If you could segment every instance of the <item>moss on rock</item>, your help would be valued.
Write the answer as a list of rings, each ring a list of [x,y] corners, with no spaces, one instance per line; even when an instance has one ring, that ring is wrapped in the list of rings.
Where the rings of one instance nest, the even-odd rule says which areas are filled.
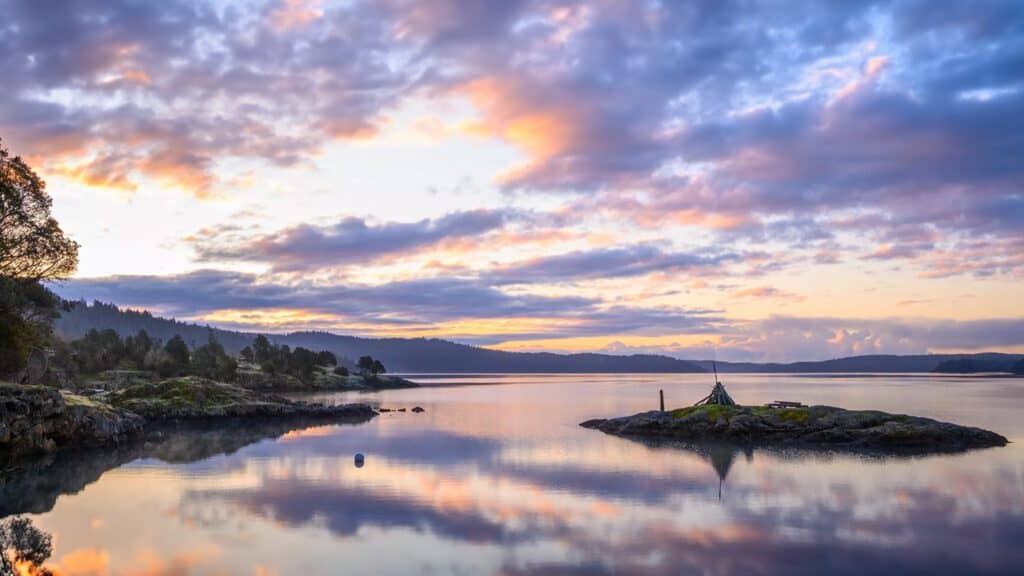
[[[673,438],[692,441],[696,440],[725,441],[750,444],[820,446],[891,450],[930,451],[955,451],[977,447],[1006,445],[1006,438],[989,431],[900,414],[893,414],[877,411],[854,411],[828,406],[792,407],[787,408],[701,405],[664,412],[648,412],[620,418],[591,420],[583,423],[584,427],[595,428],[614,434]]]

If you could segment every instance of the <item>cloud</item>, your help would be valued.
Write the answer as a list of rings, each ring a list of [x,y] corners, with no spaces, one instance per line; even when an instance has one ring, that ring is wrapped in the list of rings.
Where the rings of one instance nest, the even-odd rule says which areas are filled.
[[[312,270],[370,262],[379,259],[406,256],[432,248],[451,240],[481,241],[488,234],[502,229],[505,224],[516,217],[511,211],[475,210],[463,212],[455,212],[439,218],[408,223],[388,222],[375,225],[354,217],[348,217],[328,226],[299,225],[266,234],[246,235],[231,227],[206,229],[188,238],[200,261],[243,261],[268,263],[274,271]]]
[[[498,284],[526,284],[560,282],[570,282],[593,279],[639,276],[655,273],[671,273],[683,270],[705,270],[724,264],[740,260],[741,256],[727,253],[721,254],[702,251],[682,252],[666,251],[654,245],[643,244],[637,245],[584,250],[551,256],[545,256],[492,269],[485,273],[486,278]]]
[[[767,299],[797,301],[801,301],[806,298],[798,294],[782,290],[775,287],[762,285],[736,290],[729,295],[733,298]]]
[[[1016,318],[993,320],[941,320],[902,318],[875,320],[844,318],[800,318],[779,316],[751,324],[723,339],[723,347],[758,355],[769,360],[802,359],[824,359],[853,355],[876,354],[916,354],[947,350],[983,350],[995,348],[1018,347],[1024,345],[1024,319]]]
[[[393,46],[389,25],[370,4],[335,7],[327,18],[313,18],[319,11],[295,2],[280,6],[236,5],[229,7],[175,0],[157,3],[85,1],[55,12],[48,3],[12,1],[0,40],[0,67],[10,99],[0,116],[0,129],[20,153],[40,158],[45,166],[94,184],[133,189],[148,177],[199,196],[214,193],[218,178],[216,164],[228,158],[256,158],[288,166],[332,139],[364,136],[374,130],[381,110],[392,105],[416,70],[392,70],[386,49]],[[262,20],[277,23],[273,26],[254,26]]]
[[[328,141],[373,136],[385,114],[412,98],[466,99],[477,116],[462,127],[465,132],[505,141],[520,151],[522,160],[497,177],[503,188],[529,193],[571,192],[599,197],[598,209],[641,224],[669,223],[713,229],[725,241],[758,237],[792,247],[802,244],[782,230],[788,223],[819,235],[853,212],[886,216],[856,256],[915,261],[926,276],[1017,271],[1020,264],[1002,252],[987,264],[968,262],[966,243],[979,240],[996,244],[1021,236],[1023,168],[1013,160],[1024,152],[1024,76],[1021,72],[1020,4],[1006,1],[936,12],[917,2],[846,2],[840,6],[797,0],[778,3],[635,3],[606,0],[586,5],[550,0],[492,3],[479,1],[322,3],[311,0],[286,0],[226,7],[181,0],[149,4],[87,0],[54,14],[39,2],[15,1],[0,36],[0,72],[8,83],[9,104],[0,113],[0,130],[15,150],[42,159],[48,170],[94,185],[133,190],[148,179],[204,197],[219,192],[221,163],[247,157],[289,167],[306,160]],[[928,229],[934,237],[928,244],[905,245],[886,238],[889,227]],[[933,250],[943,255],[940,263],[928,259]],[[290,233],[317,235],[312,228]]]
[[[429,333],[468,343],[486,345],[518,340],[525,351],[531,340],[546,341],[545,348],[557,350],[551,339],[589,337],[690,335],[704,337],[704,344],[632,346],[618,344],[608,350],[617,353],[660,353],[682,358],[718,357],[725,360],[777,361],[816,360],[862,354],[912,354],[951,350],[979,350],[1024,347],[1024,319],[939,320],[918,318],[873,319],[775,316],[761,320],[728,319],[713,309],[623,305],[577,296],[546,296],[506,292],[471,279],[432,279],[391,282],[377,285],[319,285],[307,283],[281,283],[250,274],[216,271],[201,271],[177,276],[128,276],[71,280],[55,287],[65,299],[97,299],[189,318],[201,318],[223,310],[295,310],[304,316],[321,317],[319,328],[373,335],[397,328],[407,335],[430,328]],[[467,330],[472,323],[498,319],[509,327],[525,320],[526,330],[507,329],[482,333]],[[259,317],[256,324],[224,327],[260,330]],[[769,288],[765,297],[775,297]]]

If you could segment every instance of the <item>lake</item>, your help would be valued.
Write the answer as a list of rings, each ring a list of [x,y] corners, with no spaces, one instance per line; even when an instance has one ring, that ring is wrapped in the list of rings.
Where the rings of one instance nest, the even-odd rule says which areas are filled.
[[[365,401],[387,408],[424,407],[425,413],[386,413],[366,424],[311,427],[292,431],[266,426],[170,435],[159,448],[111,451],[43,460],[3,485],[2,514],[25,513],[55,541],[50,565],[65,575],[105,574],[684,574],[1019,574],[1024,553],[1024,379],[926,376],[722,375],[731,395],[744,405],[782,400],[909,413],[993,429],[1014,441],[1010,446],[949,456],[883,459],[860,456],[651,446],[578,427],[580,421],[655,409],[662,388],[669,408],[691,404],[710,391],[712,376],[702,375],[507,375],[418,377],[428,387],[371,394],[337,394],[318,397],[331,402]],[[367,456],[361,468],[353,463],[357,451]]]

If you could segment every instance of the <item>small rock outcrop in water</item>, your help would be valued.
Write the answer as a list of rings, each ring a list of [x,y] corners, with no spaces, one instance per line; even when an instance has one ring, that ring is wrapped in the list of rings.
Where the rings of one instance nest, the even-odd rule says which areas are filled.
[[[855,411],[827,406],[788,408],[700,405],[667,412],[652,411],[619,418],[590,420],[582,423],[583,427],[596,429],[615,435],[698,441],[726,442],[751,445],[836,448],[843,449],[902,452],[954,452],[977,448],[1007,445],[1007,439],[999,434],[978,428],[961,426],[925,418],[874,411]]]

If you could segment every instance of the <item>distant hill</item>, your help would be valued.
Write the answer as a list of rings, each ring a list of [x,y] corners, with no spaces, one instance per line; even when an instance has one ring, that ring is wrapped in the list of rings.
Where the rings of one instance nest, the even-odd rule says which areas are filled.
[[[428,372],[551,373],[555,372],[574,373],[671,373],[704,372],[702,368],[693,363],[660,355],[638,355],[624,356],[595,354],[514,353],[475,347],[438,339],[364,338],[320,332],[296,332],[288,334],[267,336],[276,344],[332,351],[343,364],[352,366],[352,360],[366,354],[381,359],[390,372]],[[210,329],[229,352],[236,353],[251,342],[256,334],[218,329],[154,316],[144,311],[122,310],[111,304],[78,302],[55,323],[56,334],[65,339],[77,339],[92,329],[113,329],[123,336],[145,329],[150,336],[166,340],[178,334],[192,347],[206,342]]]
[[[391,372],[514,373],[601,373],[682,373],[711,371],[711,361],[688,361],[660,355],[635,355],[527,353],[506,352],[465,345],[439,339],[365,338],[321,332],[295,332],[290,334],[267,335],[275,343],[333,352],[344,365],[352,366],[354,359],[366,354],[381,359]],[[976,354],[894,355],[866,355],[828,360],[787,363],[756,363],[716,362],[720,373],[915,373],[938,372],[952,373],[1024,371],[1024,354],[980,353]],[[193,347],[205,343],[210,329],[229,352],[236,353],[251,342],[256,334],[220,329],[158,317],[144,311],[122,310],[113,304],[79,302],[55,323],[58,336],[67,339],[81,338],[89,329],[112,329],[125,336],[144,328],[152,337],[166,340],[177,334]]]
[[[1015,363],[1024,360],[1024,354],[978,353],[974,354],[885,355],[869,355],[841,358],[822,361],[809,361],[789,363],[747,363],[717,362],[718,372],[729,373],[918,373],[935,372],[958,373],[993,372],[1011,372]],[[694,363],[711,370],[711,361],[698,361]]]

